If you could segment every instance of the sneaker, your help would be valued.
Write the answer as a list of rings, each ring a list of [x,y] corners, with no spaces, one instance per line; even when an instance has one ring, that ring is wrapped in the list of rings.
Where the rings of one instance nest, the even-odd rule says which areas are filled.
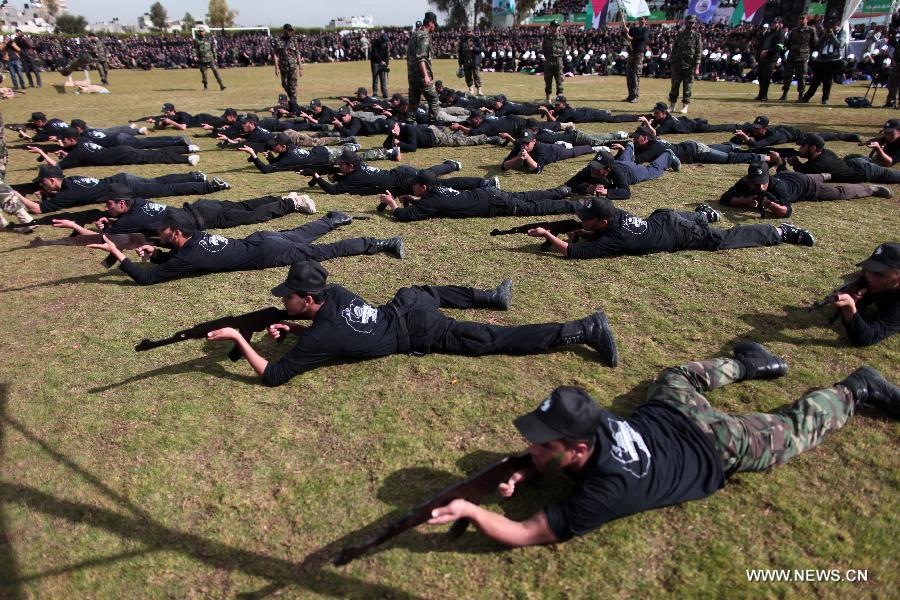
[[[308,214],[315,214],[317,210],[316,206],[312,198],[307,195],[301,195],[296,192],[290,192],[285,198],[289,199],[293,202],[294,210],[301,213]]]
[[[687,114],[688,112],[688,110],[689,104],[683,104],[682,108],[679,111],[680,114]]]
[[[675,108],[675,103],[670,101],[668,104],[668,112],[674,112]]]
[[[705,204],[701,204],[695,208],[695,212],[705,215],[706,219],[708,223],[715,223],[721,220],[722,216],[720,212],[714,209],[710,205],[703,203]]]
[[[873,197],[884,198],[892,198],[892,191],[888,188],[884,186],[876,185],[869,185],[870,190]]]
[[[354,152],[356,152],[360,151],[361,147],[359,144],[355,143],[344,144],[344,149]]]
[[[500,180],[499,176],[494,176],[491,180],[492,184],[494,184],[491,186],[499,190],[501,186],[500,185]]]
[[[814,238],[810,232],[804,229],[799,228],[789,223],[783,223],[778,227],[781,237],[783,243],[793,244],[811,247],[815,244]]]
[[[188,173],[194,180],[200,182],[207,181],[208,177],[204,172],[200,171],[193,171]]]
[[[618,131],[613,134],[618,140],[628,140],[629,138],[629,133],[625,131]]]
[[[627,101],[630,103],[635,104],[633,103],[638,103],[639,99],[636,97],[629,100]]]
[[[188,152],[193,153],[199,152],[200,151],[200,147],[192,144],[187,146]]]
[[[573,146],[572,144],[564,141],[558,141],[553,143],[555,143],[555,145],[559,145],[567,149],[571,149]]]
[[[507,145],[507,142],[498,136],[489,136],[486,140],[487,144],[494,145]]]
[[[195,166],[199,164],[200,158],[198,155],[194,154],[188,156],[188,161],[191,166]]]
[[[335,228],[351,224],[353,220],[352,216],[338,211],[330,211],[326,213],[325,219],[328,221],[332,228]]]
[[[455,167],[455,171],[459,171],[461,170],[463,166],[461,162],[456,160],[445,160],[442,164],[452,165]]]
[[[226,181],[218,177],[214,177],[209,182],[208,187],[214,191],[220,191],[224,190],[231,189],[232,186]]]
[[[680,169],[681,164],[682,164],[680,160],[671,148],[667,148],[665,151],[670,155],[670,161],[669,166],[673,172],[678,172]]]
[[[138,133],[142,135],[146,135],[148,130],[146,126],[141,126],[143,127],[138,128]]]
[[[593,146],[592,149],[595,153],[603,152],[610,153],[610,148],[607,146],[603,145],[599,145],[597,146]]]
[[[393,148],[392,148],[387,151],[387,155],[390,160],[393,160],[398,161],[400,152],[399,147],[395,147]]]
[[[562,185],[554,189],[558,192],[565,197],[571,196],[572,192],[572,190],[569,186],[563,185]]]

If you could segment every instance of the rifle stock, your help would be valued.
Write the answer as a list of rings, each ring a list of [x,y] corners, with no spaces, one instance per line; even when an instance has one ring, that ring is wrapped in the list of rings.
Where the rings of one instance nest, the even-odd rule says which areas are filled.
[[[104,244],[104,234],[89,234],[87,235],[74,235],[58,239],[48,240],[38,237],[30,241],[29,247],[38,247],[62,245],[63,246],[86,246],[90,244]],[[105,236],[121,250],[132,250],[151,243],[143,234],[137,233],[129,234],[110,234]],[[110,254],[101,263],[107,268],[111,268],[116,262],[116,257]]]
[[[286,319],[289,315],[286,311],[271,307],[234,316],[227,316],[201,323],[177,332],[169,337],[158,340],[143,339],[135,347],[135,351],[140,352],[192,339],[206,339],[209,332],[226,327],[236,328],[246,340],[250,341],[254,333],[265,330],[268,326]],[[243,354],[236,343],[227,355],[233,362],[239,360]],[[277,341],[283,341],[284,336],[280,336]]]
[[[415,507],[399,518],[391,522],[376,534],[359,544],[344,546],[332,559],[333,564],[339,566],[344,565],[409,529],[413,528],[429,520],[434,509],[442,507],[457,499],[464,499],[477,504],[483,496],[495,491],[499,483],[507,481],[514,472],[530,468],[533,464],[529,454],[508,456],[476,473],[465,480],[446,489]],[[469,522],[466,518],[455,522],[446,535],[452,539],[460,537],[467,527]]]

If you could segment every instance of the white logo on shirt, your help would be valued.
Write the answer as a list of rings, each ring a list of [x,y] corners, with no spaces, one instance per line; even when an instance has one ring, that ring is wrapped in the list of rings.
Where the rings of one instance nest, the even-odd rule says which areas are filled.
[[[87,177],[72,177],[69,181],[73,183],[83,187],[92,187],[98,184],[99,180],[95,178]]]
[[[156,216],[160,213],[166,210],[167,206],[159,203],[152,202],[148,202],[142,207],[142,211],[146,214],[150,216]]]
[[[373,166],[366,165],[362,170],[367,173],[369,174],[373,174],[381,172],[381,169]]]
[[[377,310],[358,298],[354,298],[350,303],[348,307],[344,308],[341,313],[349,327],[358,332],[368,334],[372,332],[377,325]]]
[[[642,219],[633,215],[626,218],[623,222],[623,228],[630,233],[634,235],[641,235],[647,231],[647,223]]]
[[[92,130],[88,132],[89,136],[96,139],[102,139],[107,137],[105,133],[98,131]]]
[[[310,153],[309,151],[302,148],[293,148],[292,151],[297,157],[302,158],[308,157]]]
[[[199,240],[199,244],[203,249],[211,253],[215,253],[220,251],[228,245],[229,239],[220,235],[208,234]]]
[[[651,461],[650,453],[641,435],[626,422],[608,418],[609,427],[613,434],[614,445],[611,449],[610,453],[613,458],[622,465],[624,470],[639,479],[644,477],[648,473]]]
[[[540,407],[539,407],[542,412],[547,412],[550,408],[552,404],[552,398],[548,397],[541,405]]]

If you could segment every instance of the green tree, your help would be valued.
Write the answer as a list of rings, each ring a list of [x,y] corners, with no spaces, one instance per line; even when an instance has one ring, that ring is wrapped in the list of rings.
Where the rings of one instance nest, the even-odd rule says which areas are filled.
[[[208,21],[210,26],[214,28],[225,27],[233,27],[235,23],[235,18],[239,11],[230,10],[227,4],[226,0],[209,0],[208,9]]]
[[[490,20],[491,12],[491,0],[428,0],[429,5],[435,8],[437,11],[447,15],[446,26],[452,28],[465,28],[477,25],[486,18]]]
[[[160,2],[156,2],[151,5],[149,13],[151,22],[156,30],[161,30],[165,29],[168,17],[167,12]]]
[[[188,35],[190,34],[191,30],[195,23],[194,17],[188,12],[186,12],[182,19],[182,25],[181,29],[183,34]]]
[[[56,31],[62,33],[76,35],[84,34],[88,23],[84,16],[65,13],[60,15],[56,19]]]

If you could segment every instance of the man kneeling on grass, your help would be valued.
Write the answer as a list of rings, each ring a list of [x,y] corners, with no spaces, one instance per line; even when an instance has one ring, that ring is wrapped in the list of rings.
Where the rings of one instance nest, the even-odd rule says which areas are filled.
[[[877,371],[865,365],[832,387],[816,390],[777,412],[733,415],[716,410],[703,395],[709,390],[742,380],[778,378],[787,372],[787,364],[753,341],[736,343],[733,358],[692,361],[663,371],[648,391],[647,402],[626,419],[601,409],[583,389],[559,386],[537,409],[514,420],[515,426],[529,443],[528,449],[537,472],[562,470],[576,481],[573,495],[553,503],[524,521],[515,521],[460,498],[432,512],[431,524],[441,524],[468,518],[487,536],[510,547],[553,543],[584,535],[613,520],[648,510],[703,498],[723,487],[727,478],[739,472],[764,471],[818,445],[828,434],[843,427],[861,403],[868,403],[900,418],[900,389],[883,378]],[[519,471],[499,485],[498,494],[508,498],[531,472]]]
[[[576,321],[515,326],[500,326],[471,322],[456,321],[440,312],[439,308],[507,310],[511,298],[511,281],[505,280],[496,289],[486,290],[455,286],[417,286],[400,289],[392,300],[380,307],[374,307],[365,300],[339,285],[326,283],[328,273],[318,262],[309,261],[292,265],[285,282],[272,289],[272,294],[281,298],[288,314],[312,321],[310,325],[275,323],[268,328],[270,335],[276,339],[288,333],[299,335],[299,342],[278,361],[270,362],[260,356],[236,329],[225,328],[210,332],[208,339],[234,341],[266,386],[282,385],[294,377],[327,362],[338,360],[359,360],[399,353],[422,355],[432,352],[473,356],[492,354],[531,354],[543,352],[560,345],[585,344],[597,351],[603,364],[615,368],[618,358],[616,344],[605,314],[602,310]]]

